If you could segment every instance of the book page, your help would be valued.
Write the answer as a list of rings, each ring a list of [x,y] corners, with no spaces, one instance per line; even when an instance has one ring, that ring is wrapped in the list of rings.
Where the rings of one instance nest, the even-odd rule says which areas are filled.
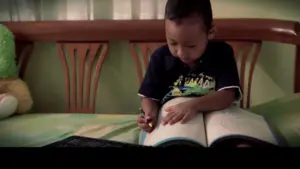
[[[145,139],[144,145],[153,146],[158,146],[158,145],[167,141],[175,140],[179,138],[182,139],[197,142],[203,146],[205,147],[207,146],[206,139],[206,134],[204,126],[203,116],[201,112],[195,117],[186,123],[182,124],[179,122],[172,125],[168,124],[164,126],[162,123],[162,119],[165,117],[168,112],[164,111],[164,110],[170,106],[189,100],[191,98],[187,98],[179,97],[180,98],[175,98],[171,100],[164,104],[159,113],[158,121],[155,129],[150,133],[148,133]]]
[[[240,136],[249,136],[253,138],[273,144],[277,145],[276,140],[271,131],[267,123],[263,117],[245,110],[238,107],[233,106],[227,109],[206,114],[205,117],[206,128],[207,134],[207,138],[209,146],[215,141],[220,138],[227,136],[231,136],[235,135]]]

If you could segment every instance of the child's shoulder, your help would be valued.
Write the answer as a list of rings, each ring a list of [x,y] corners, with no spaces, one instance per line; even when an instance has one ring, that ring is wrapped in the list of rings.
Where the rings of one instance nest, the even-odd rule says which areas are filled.
[[[208,45],[205,54],[205,55],[210,57],[206,57],[206,58],[212,61],[215,61],[217,59],[224,58],[228,58],[225,56],[229,56],[233,55],[233,50],[231,46],[231,45],[224,41],[216,40],[210,40],[208,43]],[[223,57],[220,57],[221,56]]]
[[[174,58],[171,53],[167,44],[165,45],[163,45],[159,47],[154,50],[151,56],[151,60],[152,59],[163,61],[167,61],[171,59],[175,59]]]
[[[162,55],[166,56],[167,55],[171,55],[171,53],[167,44],[165,45],[159,46],[159,47],[155,49],[152,55],[161,55],[162,57]]]
[[[231,45],[224,41],[218,40],[210,40],[208,43],[208,48],[213,50],[210,51],[214,51],[221,52],[224,50],[230,50],[232,49]]]

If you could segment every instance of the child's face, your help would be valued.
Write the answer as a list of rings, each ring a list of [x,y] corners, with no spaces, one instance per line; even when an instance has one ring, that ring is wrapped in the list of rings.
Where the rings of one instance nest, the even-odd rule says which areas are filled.
[[[172,55],[177,57],[183,62],[188,65],[193,65],[194,61],[201,57],[206,48],[208,40],[208,35],[204,25],[202,21],[198,18],[187,18],[185,19],[184,19],[179,23],[166,19],[165,25],[167,42]]]

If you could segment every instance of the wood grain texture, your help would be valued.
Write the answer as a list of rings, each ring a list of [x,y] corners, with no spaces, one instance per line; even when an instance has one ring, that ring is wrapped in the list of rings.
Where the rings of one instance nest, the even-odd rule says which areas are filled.
[[[17,40],[38,41],[69,41],[73,42],[88,41],[131,40],[129,41],[165,41],[164,22],[163,20],[95,20],[93,21],[37,21],[15,22],[0,22],[0,23],[5,25],[14,32]],[[215,39],[233,40],[272,41],[293,44],[300,44],[299,35],[299,22],[273,19],[215,19],[214,22],[216,30]]]

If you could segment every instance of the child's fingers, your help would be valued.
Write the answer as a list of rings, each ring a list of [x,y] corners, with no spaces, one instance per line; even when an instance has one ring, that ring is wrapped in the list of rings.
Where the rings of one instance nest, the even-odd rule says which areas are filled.
[[[197,113],[186,113],[182,119],[181,122],[183,124],[187,122],[193,118],[196,114]]]
[[[146,119],[147,120],[151,120],[153,118],[150,116],[146,116],[145,120]]]
[[[138,116],[136,120],[137,120],[137,123],[146,123],[147,121],[147,120],[140,116]]]
[[[139,127],[143,129],[143,130],[148,128],[147,124],[145,123],[138,123]]]
[[[190,120],[190,116],[186,115],[181,119],[181,123],[183,124]]]
[[[182,113],[177,113],[179,114],[174,115],[172,119],[170,120],[169,124],[172,125],[176,123],[181,120],[184,116]]]
[[[173,117],[177,114],[175,113],[168,113],[163,119],[163,125],[164,125],[168,124],[171,119],[173,119]]]
[[[140,116],[138,117],[137,118],[137,122],[139,127],[146,132],[148,132],[148,133],[152,131],[153,129],[154,128],[150,127],[146,119]]]
[[[138,123],[138,126],[143,130],[147,132],[149,132],[153,129],[146,123]]]

